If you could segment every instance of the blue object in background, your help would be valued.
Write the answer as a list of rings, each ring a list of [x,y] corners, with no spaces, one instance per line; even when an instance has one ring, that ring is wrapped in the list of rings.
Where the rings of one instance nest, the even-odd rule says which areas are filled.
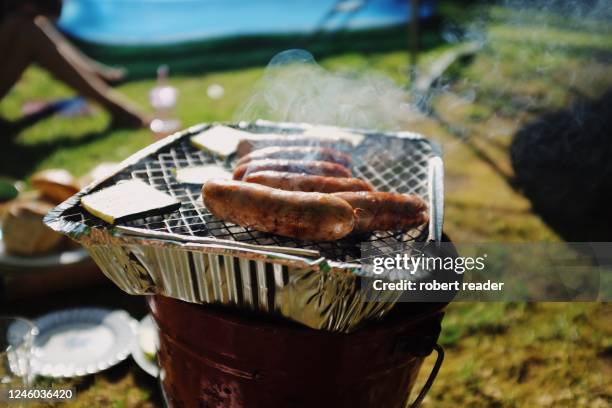
[[[246,35],[277,34],[289,33],[296,34],[308,34],[323,29],[327,30],[381,28],[408,22],[410,14],[409,0],[183,0],[65,0],[59,24],[62,29],[75,38],[92,43],[123,46],[156,45]],[[435,0],[421,0],[420,18],[432,17],[434,11]]]

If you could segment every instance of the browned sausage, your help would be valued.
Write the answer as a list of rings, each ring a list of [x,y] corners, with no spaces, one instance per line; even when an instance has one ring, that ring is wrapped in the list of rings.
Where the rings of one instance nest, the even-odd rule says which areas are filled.
[[[243,164],[237,167],[234,171],[234,180],[240,180],[246,175],[267,170],[279,171],[295,173],[301,173],[333,177],[351,177],[352,174],[350,170],[343,166],[335,163],[320,161],[296,160],[277,160],[271,159],[269,160],[258,160]]]
[[[303,174],[273,171],[262,171],[249,174],[244,177],[243,181],[260,184],[279,189],[291,191],[313,192],[330,193],[346,191],[374,191],[373,187],[366,181],[356,178],[351,178],[329,177]]]
[[[340,138],[326,138],[300,135],[270,136],[271,135],[261,136],[256,135],[248,139],[244,139],[239,142],[236,151],[237,157],[242,157],[255,150],[271,146],[308,146],[330,148],[338,149],[344,151],[350,151],[354,148],[350,141]]]
[[[354,232],[366,232],[382,230],[403,230],[423,224],[428,221],[427,208],[426,204],[419,196],[384,192],[340,192],[332,194],[347,201],[355,210],[357,221]]]
[[[340,164],[346,167],[350,167],[351,163],[351,155],[331,148],[307,146],[288,146],[284,147],[276,146],[272,146],[253,151],[242,158],[237,162],[237,166],[254,160],[271,159],[298,159],[305,160],[326,161]]]
[[[327,241],[340,239],[350,233],[353,229],[355,220],[352,207],[344,200],[329,194],[284,191],[257,184],[231,180],[219,179],[208,180],[203,186],[202,193],[205,206],[216,217],[242,226],[280,235],[304,240]]]

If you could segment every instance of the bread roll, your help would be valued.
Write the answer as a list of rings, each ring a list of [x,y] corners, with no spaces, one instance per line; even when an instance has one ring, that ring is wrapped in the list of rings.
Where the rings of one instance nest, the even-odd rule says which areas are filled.
[[[41,255],[52,251],[58,248],[64,237],[60,234],[52,230],[43,223],[44,216],[53,208],[52,204],[42,201],[17,201],[12,204],[5,215],[2,224],[3,240],[7,252],[18,255]]]
[[[32,176],[31,181],[32,186],[41,192],[46,197],[55,204],[59,204],[78,192],[80,189],[79,185],[77,181],[70,172],[62,169],[49,169],[37,173]]]

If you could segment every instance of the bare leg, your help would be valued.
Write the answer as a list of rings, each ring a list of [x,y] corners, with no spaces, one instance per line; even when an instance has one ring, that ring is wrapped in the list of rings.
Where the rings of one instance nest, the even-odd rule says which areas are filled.
[[[20,77],[23,71],[32,63],[37,63],[46,69],[58,79],[66,83],[82,95],[96,101],[110,112],[115,124],[127,126],[141,126],[147,123],[143,116],[137,108],[115,91],[110,88],[96,75],[90,70],[78,63],[69,54],[69,48],[66,41],[56,44],[54,36],[49,34],[48,28],[51,23],[44,17],[38,17],[33,21],[29,19],[16,16],[4,17],[0,31],[0,55],[7,56],[6,61],[0,65],[0,98],[4,97]]]

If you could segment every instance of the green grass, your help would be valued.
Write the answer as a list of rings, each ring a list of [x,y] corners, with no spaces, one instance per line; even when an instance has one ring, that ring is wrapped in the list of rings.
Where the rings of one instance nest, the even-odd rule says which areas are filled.
[[[612,87],[611,40],[610,29],[597,20],[577,20],[531,10],[515,11],[499,7],[458,8],[452,1],[442,6],[447,18],[481,22],[488,40],[483,50],[470,62],[452,68],[453,81],[433,99],[432,107],[440,120],[420,116],[406,126],[438,141],[444,146],[446,191],[445,231],[457,242],[513,242],[560,241],[559,236],[532,211],[530,202],[511,186],[512,172],[508,151],[513,135],[521,126],[543,113],[566,107],[578,96],[596,98]],[[611,309],[608,304],[582,303],[519,304],[515,303],[454,303],[449,306],[440,341],[447,349],[447,359],[424,405],[432,407],[521,407],[544,406],[603,407],[610,405],[612,329],[610,322]],[[150,132],[107,130],[108,116],[99,110],[93,117],[72,119],[54,117],[23,132],[12,146],[7,141],[0,152],[0,174],[24,179],[42,168],[65,167],[79,176],[101,161],[119,161],[153,141]],[[253,84],[264,74],[264,68],[256,68],[171,78],[180,93],[177,114],[185,127],[200,122],[233,120],[237,108],[250,96]],[[82,394],[78,402],[64,406],[151,406],[148,391],[138,388],[132,371],[113,382],[100,374]],[[407,82],[408,55],[400,51],[368,54],[347,53],[320,61],[329,70],[380,71],[402,86]],[[71,95],[70,91],[37,68],[31,68],[11,94],[0,103],[0,115],[13,119],[19,117],[22,103],[32,99],[51,99]],[[144,107],[153,81],[145,80],[125,84],[118,89]],[[206,96],[206,88],[215,82],[225,87],[225,97],[214,102]],[[428,50],[419,60],[423,69],[450,46]],[[428,360],[420,376],[432,366]]]
[[[612,329],[609,318],[612,309],[606,304],[584,303],[565,304],[561,303],[520,304],[514,303],[454,303],[450,308],[444,323],[444,329],[440,340],[447,350],[447,358],[432,392],[427,398],[425,406],[516,407],[553,406],[606,407],[610,401],[609,356]],[[424,370],[431,368],[431,361],[427,361]]]
[[[92,117],[70,118],[56,116],[35,125],[21,133],[16,141],[0,153],[0,174],[24,179],[40,169],[59,167],[68,169],[78,175],[85,174],[96,162],[120,160],[154,141],[151,133],[145,130],[136,131],[108,130],[109,116],[98,108]],[[203,122],[234,120],[234,113],[253,92],[253,86],[263,75],[264,67],[195,76],[179,76],[171,78],[170,83],[179,90],[179,99],[176,112],[184,127]],[[72,92],[61,84],[52,80],[44,71],[34,67],[27,71],[21,81],[0,104],[0,116],[13,121],[20,117],[22,104],[32,100],[50,100],[71,96]],[[401,51],[382,54],[373,54],[366,56],[358,54],[348,54],[324,60],[322,65],[333,70],[350,68],[364,71],[372,66],[397,81],[402,81],[402,68],[407,66],[407,58]],[[119,86],[119,91],[146,109],[148,108],[148,92],[155,85],[153,80],[142,80]],[[212,100],[205,94],[210,84],[219,84],[225,88],[225,96],[219,100]]]
[[[95,163],[103,161],[119,161],[154,141],[150,131],[108,130],[109,116],[98,108],[92,117],[68,118],[56,116],[35,125],[23,132],[12,146],[3,150],[0,173],[18,178],[27,177],[37,170],[58,167],[65,168],[79,175],[88,171]],[[243,71],[196,77],[180,77],[171,79],[171,83],[177,87],[180,93],[180,98],[176,113],[185,127],[199,122],[231,120],[233,113],[240,101],[247,97],[251,85],[261,74],[261,68]],[[10,119],[19,118],[21,106],[27,101],[39,99],[48,100],[70,96],[72,92],[61,84],[51,80],[46,73],[37,68],[31,68],[26,72],[24,77],[11,93],[0,105],[0,115]],[[148,105],[148,93],[155,81],[139,81],[126,84],[118,89],[145,109]],[[213,83],[218,83],[226,88],[227,97],[219,101],[211,101],[206,94],[207,87]]]

